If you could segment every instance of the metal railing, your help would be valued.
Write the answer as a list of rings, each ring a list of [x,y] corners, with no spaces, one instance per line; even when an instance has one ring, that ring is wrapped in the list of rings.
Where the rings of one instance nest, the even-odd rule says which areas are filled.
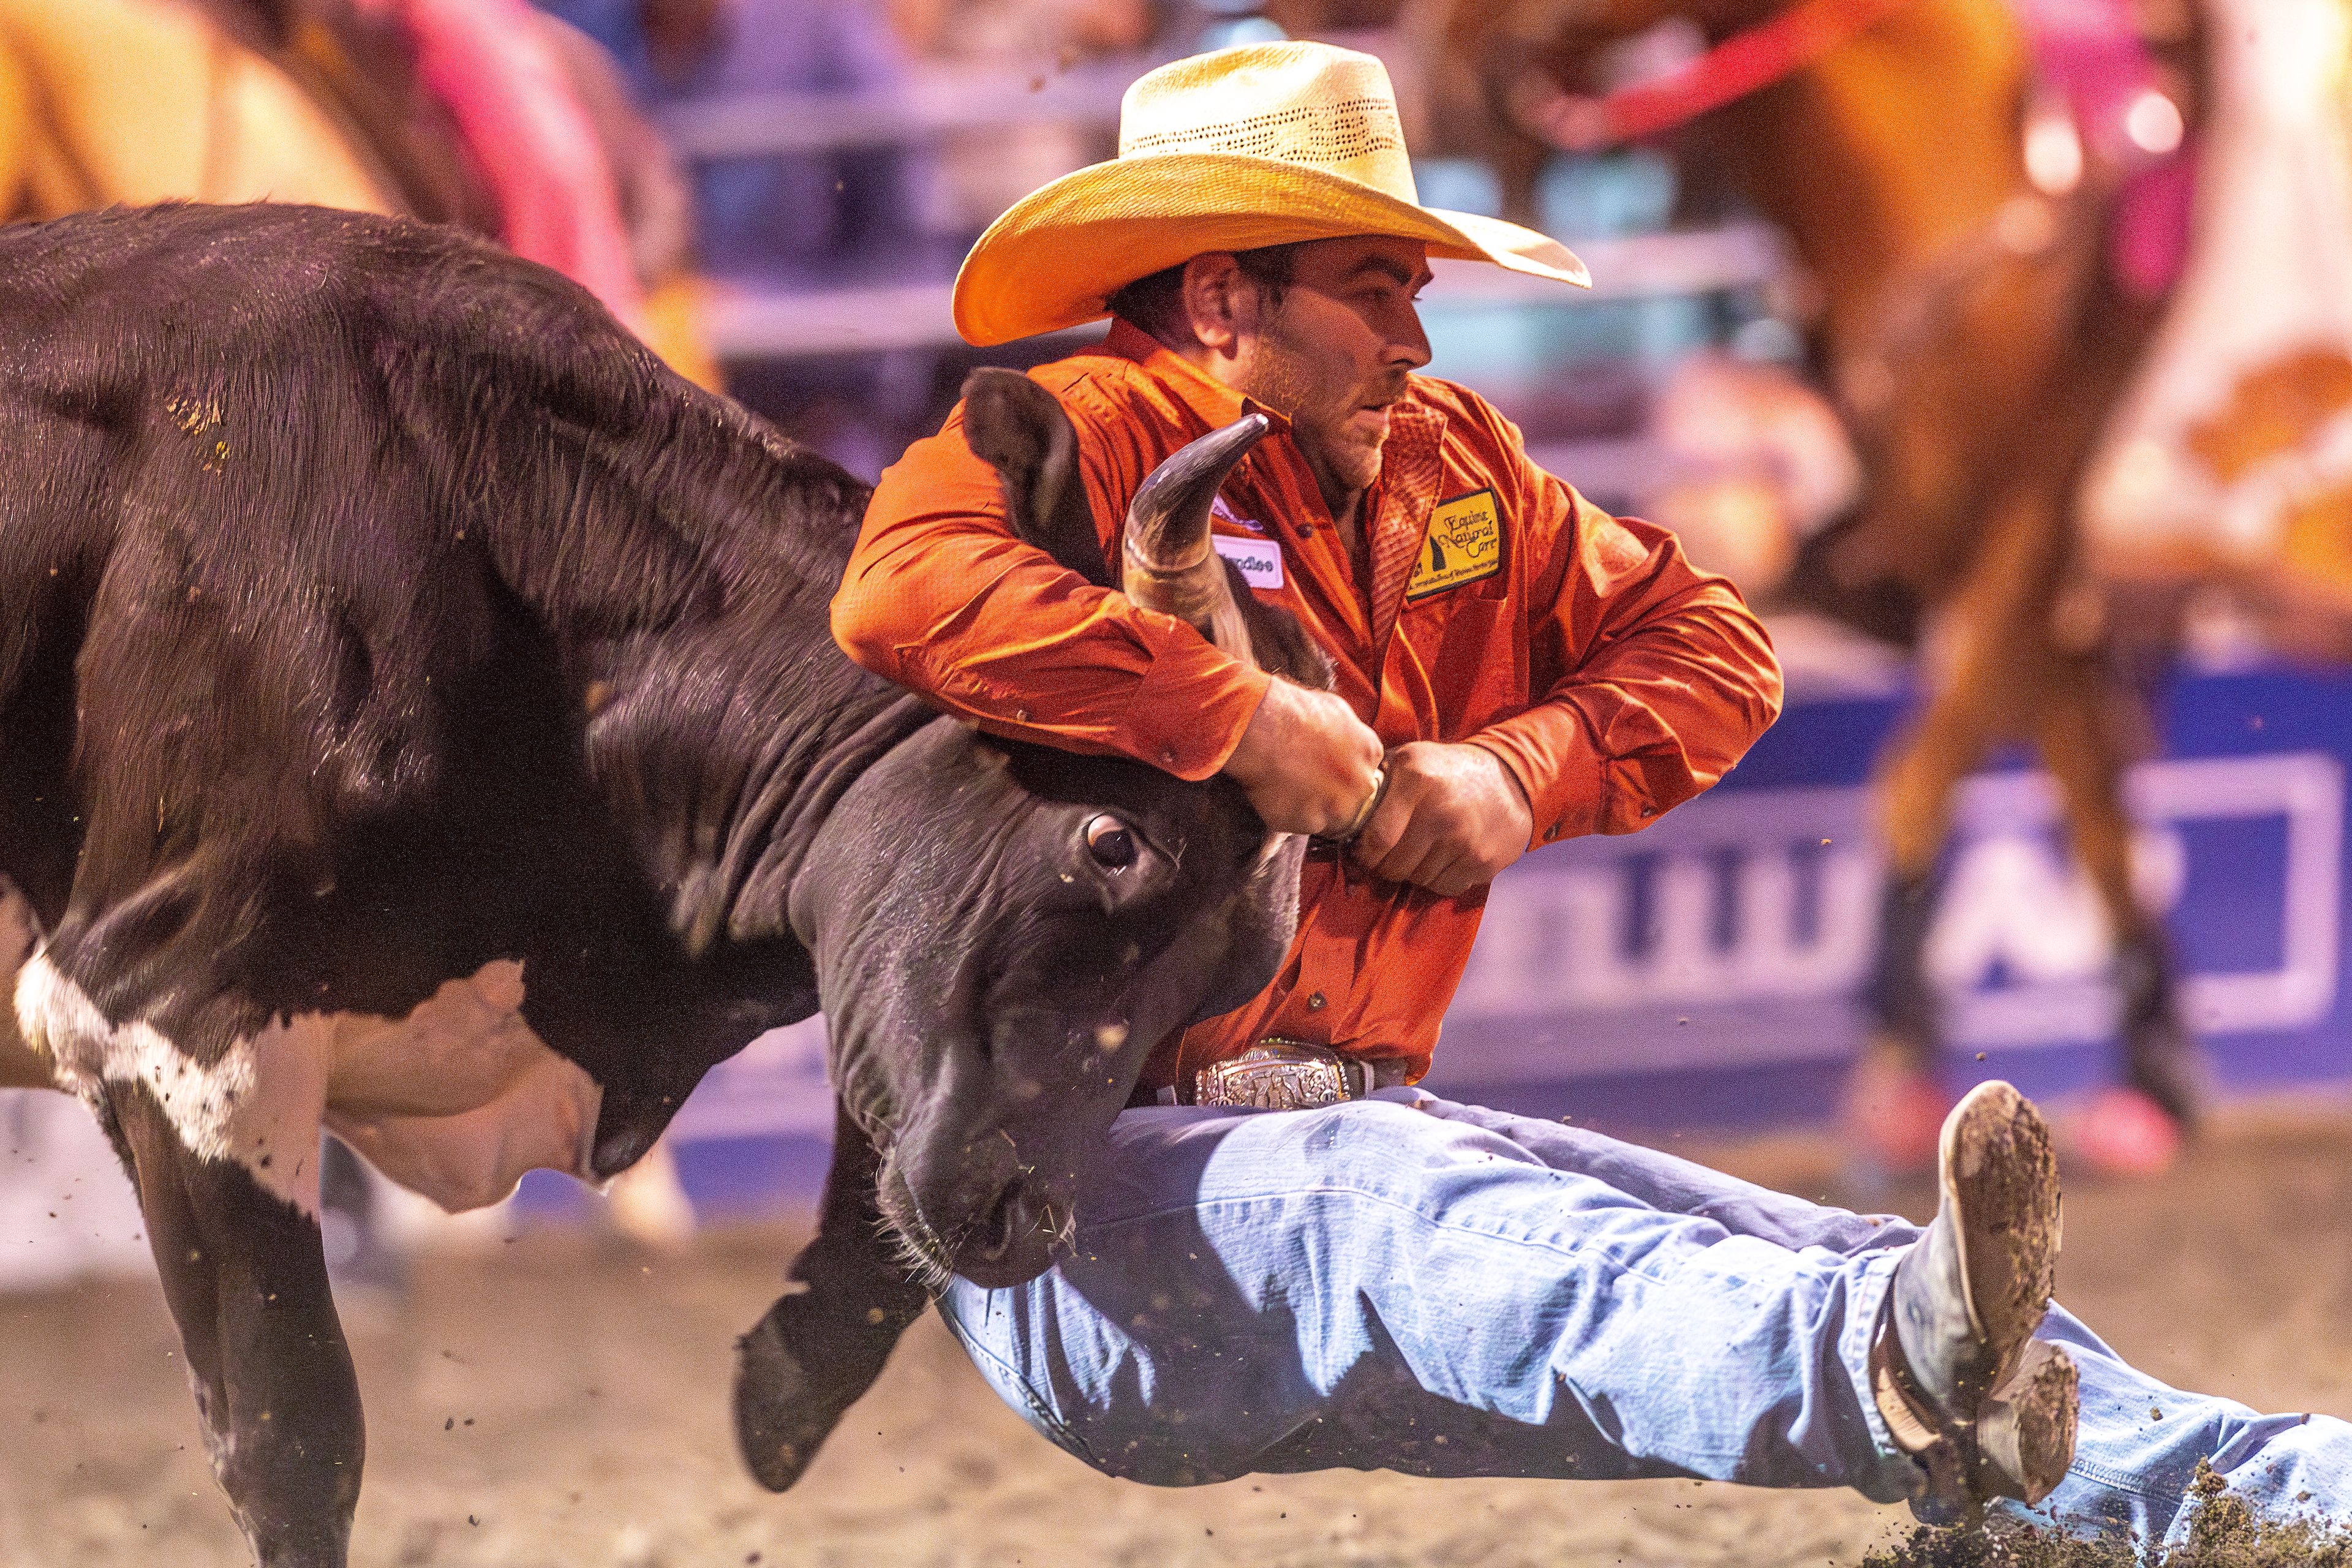
[[[657,123],[677,155],[690,162],[748,156],[809,154],[858,148],[918,143],[947,134],[1034,124],[1116,126],[1126,87],[1159,61],[1146,58],[1124,58],[1085,62],[1064,70],[1010,71],[997,66],[916,61],[895,85],[851,92],[790,91],[740,95],[682,104],[660,111]]]
[[[1592,271],[1595,288],[1589,293],[1495,267],[1438,260],[1430,299],[1439,304],[1475,303],[1514,307],[1571,306],[1583,300],[1625,300],[1735,290],[1761,285],[1780,268],[1784,255],[1774,230],[1752,222],[1715,229],[1598,239],[1575,246]],[[712,299],[705,324],[713,352],[726,361],[951,347],[961,342],[950,316],[950,284],[944,280],[879,285],[730,287]]]

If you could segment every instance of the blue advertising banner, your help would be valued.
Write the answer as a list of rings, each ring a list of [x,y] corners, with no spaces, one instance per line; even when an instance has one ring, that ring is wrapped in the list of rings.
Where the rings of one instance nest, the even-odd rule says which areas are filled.
[[[1824,1120],[1866,1026],[1856,995],[1874,960],[1883,868],[1866,781],[1873,758],[1905,710],[1900,695],[1796,702],[1718,788],[1633,836],[1564,842],[1530,855],[1496,882],[1475,956],[1448,1016],[1429,1087],[1439,1092],[1640,1133],[1750,1129]],[[2136,768],[2130,782],[2140,896],[2165,915],[2179,948],[2188,1012],[2221,1093],[2352,1082],[2352,1011],[2344,996],[2347,772],[2352,768],[2352,675],[2265,671],[2184,677],[2165,694],[2166,754]],[[2085,876],[2064,846],[2054,785],[2040,773],[2020,767],[1980,773],[1964,786],[1928,948],[1929,969],[1946,996],[1956,1080],[1999,1073],[2040,1096],[2060,1097],[2109,1081],[2114,1009],[2107,922]],[[831,1124],[821,1020],[772,1034],[712,1074],[678,1119],[682,1167],[696,1195],[722,1203],[814,1186]]]
[[[1869,764],[1903,710],[1890,699],[1796,704],[1731,777],[1638,836],[1564,843],[1531,856],[1496,882],[1476,952],[1448,1018],[1431,1087],[1540,1112],[1653,1130],[1799,1121],[1823,1116],[1867,1026],[1856,997],[1874,963],[1885,868],[1873,827]],[[2167,756],[2137,766],[2128,784],[2139,897],[2165,917],[2179,950],[2186,1011],[2221,1091],[2352,1079],[2352,1024],[2342,995],[2346,772],[2352,760],[2352,679],[2268,672],[2184,679],[2167,695]],[[2064,839],[2056,789],[2046,774],[2022,770],[1984,773],[1964,784],[1930,930],[1927,966],[1944,999],[1956,1078],[2007,1075],[2037,1095],[2060,1095],[2109,1082],[2116,1008],[2107,919]]]

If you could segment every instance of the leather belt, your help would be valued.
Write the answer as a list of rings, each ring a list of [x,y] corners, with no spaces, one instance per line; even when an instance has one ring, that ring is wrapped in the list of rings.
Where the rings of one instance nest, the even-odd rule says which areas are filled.
[[[1189,1083],[1161,1089],[1149,1100],[1139,1094],[1136,1102],[1269,1110],[1312,1110],[1366,1097],[1375,1090],[1404,1084],[1409,1064],[1402,1058],[1369,1060],[1348,1057],[1328,1047],[1270,1037],[1242,1053],[1196,1070]]]

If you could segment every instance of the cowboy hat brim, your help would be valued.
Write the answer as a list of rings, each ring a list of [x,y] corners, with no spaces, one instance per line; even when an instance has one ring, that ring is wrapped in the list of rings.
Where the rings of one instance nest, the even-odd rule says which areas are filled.
[[[1565,246],[1529,228],[1475,215],[1425,208],[1344,176],[1284,160],[1220,153],[1171,153],[1098,163],[1055,180],[1013,205],[982,234],[958,272],[952,303],[954,324],[966,341],[982,347],[1078,325],[1106,315],[1108,296],[1130,282],[1207,252],[1248,249],[1308,240],[1376,235],[1422,240],[1433,256],[1494,262],[1509,269],[1586,288],[1591,280],[1584,266]]]

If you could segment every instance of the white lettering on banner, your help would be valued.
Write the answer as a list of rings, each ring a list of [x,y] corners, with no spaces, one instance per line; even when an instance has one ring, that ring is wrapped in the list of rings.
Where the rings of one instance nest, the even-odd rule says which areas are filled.
[[[1449,1016],[1608,1011],[1646,1005],[1752,1001],[1835,994],[1851,988],[1867,970],[1883,874],[1878,855],[1862,829],[1862,791],[1804,788],[1695,804],[1641,836],[1655,839],[1676,828],[1672,845],[1642,846],[1664,851],[1648,858],[1617,851],[1640,840],[1613,840],[1582,865],[1574,851],[1536,857],[1495,882],[1467,973]],[[1652,859],[1644,941],[1635,942],[1638,862]],[[1810,879],[1813,919],[1800,923],[1801,891]]]
[[[1254,590],[1281,589],[1285,579],[1278,546],[1270,540],[1239,538],[1212,533],[1211,542],[1216,552],[1236,565],[1244,580]]]
[[[1856,994],[1874,963],[1885,874],[1862,788],[1742,791],[1690,804],[1639,837],[1578,841],[1530,858],[1494,884],[1476,949],[1448,1019],[1551,1020],[1567,1026],[1578,1072],[1662,1065],[1656,1041],[1611,1041],[1627,1012],[1829,1002]],[[1948,1024],[1956,1044],[2015,1046],[2099,1039],[2113,1031],[2112,933],[2094,888],[2057,838],[2057,793],[2046,775],[2013,773],[1976,777],[1964,785],[1957,813],[1958,842],[1927,943],[1926,965],[1949,1001]],[[2182,999],[2194,1027],[2215,1034],[2306,1027],[2326,1016],[2336,992],[2345,793],[2342,765],[2323,752],[2159,762],[2136,769],[2128,788],[2136,817],[2135,873],[2143,902],[2159,913],[2174,909],[2189,882],[2194,829],[2231,824],[2284,826],[2283,853],[2262,866],[2263,921],[2280,932],[2274,965],[2187,974]],[[1531,1067],[1506,1061],[1481,1029],[1461,1079]],[[1749,1060],[1808,1054],[1804,1047],[1760,1030],[1746,1044]],[[1823,1039],[1811,1054],[1843,1047]]]

